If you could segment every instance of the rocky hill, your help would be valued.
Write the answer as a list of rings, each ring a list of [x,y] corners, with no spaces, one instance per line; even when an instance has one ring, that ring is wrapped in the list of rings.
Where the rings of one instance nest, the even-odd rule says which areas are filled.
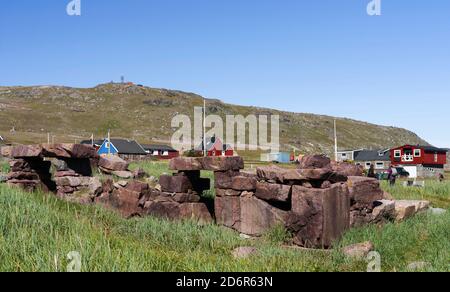
[[[174,131],[171,127],[171,121],[174,116],[181,113],[193,117],[194,106],[202,106],[204,98],[195,94],[171,90],[150,88],[141,86],[111,83],[99,85],[93,88],[75,88],[55,86],[17,87],[0,87],[0,134],[10,141],[16,143],[34,143],[47,141],[47,133],[51,133],[55,142],[72,142],[87,139],[94,133],[97,138],[104,137],[109,128],[116,137],[134,138],[143,143],[161,143],[169,141]],[[208,100],[208,113],[223,116],[241,114],[245,116],[249,114],[280,114],[280,139],[284,149],[295,147],[306,153],[317,152],[332,153],[333,145],[333,117],[310,114],[285,112],[262,108],[238,106],[224,103],[218,100]],[[375,125],[349,119],[338,119],[339,148],[380,148],[394,146],[406,143],[428,144],[415,134],[405,129]]]

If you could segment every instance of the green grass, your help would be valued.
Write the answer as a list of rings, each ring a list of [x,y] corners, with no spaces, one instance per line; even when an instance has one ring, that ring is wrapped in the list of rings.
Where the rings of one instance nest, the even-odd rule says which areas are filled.
[[[424,214],[415,217],[401,224],[388,224],[382,227],[372,226],[349,230],[332,252],[291,250],[283,247],[291,236],[281,227],[276,227],[257,240],[243,240],[235,232],[216,225],[199,226],[192,222],[171,222],[154,218],[144,218],[125,220],[115,213],[95,206],[81,206],[61,201],[52,195],[39,193],[30,194],[0,184],[0,271],[65,271],[68,263],[67,254],[75,250],[82,255],[82,271],[299,271],[366,271],[367,262],[345,259],[338,247],[369,240],[374,243],[376,251],[380,253],[383,271],[405,271],[409,263],[419,261],[430,262],[430,271],[450,271],[450,181],[442,183],[429,181],[424,189],[398,186],[391,188],[383,183],[384,188],[398,199],[429,199],[433,206],[449,209],[445,215],[435,216]],[[132,170],[141,167],[155,177],[169,172],[167,162],[142,162],[131,164]],[[234,260],[230,252],[238,246],[256,246],[260,252],[249,259]],[[213,178],[212,172],[203,172],[201,176]],[[203,196],[214,197],[214,192],[208,191]]]
[[[7,173],[11,170],[10,169],[8,162],[4,160],[3,161],[1,157],[0,158],[0,173]]]
[[[384,190],[392,194],[396,199],[409,200],[425,200],[430,201],[433,206],[447,209],[450,208],[450,180],[446,180],[445,182],[439,182],[435,180],[425,180],[425,187],[422,188],[418,187],[404,187],[400,181],[394,187],[390,187],[387,182],[382,182],[382,186]]]
[[[38,193],[30,194],[0,185],[0,271],[65,271],[68,261],[66,257],[69,252],[76,251],[82,255],[82,271],[365,271],[366,263],[362,261],[353,261],[346,259],[337,249],[333,252],[313,251],[296,251],[283,248],[282,244],[288,236],[282,228],[275,228],[260,239],[248,241],[239,238],[236,233],[215,225],[199,226],[190,222],[172,222],[151,218],[124,220],[114,213],[95,207],[80,206],[60,201],[52,196]],[[432,271],[449,271],[450,231],[449,227],[450,212],[442,216],[419,216],[399,225],[390,224],[382,228],[372,226],[348,232],[339,245],[343,245],[369,240],[373,241],[382,258],[382,268],[386,271],[404,271],[408,263],[415,261],[426,261],[432,263]],[[238,260],[233,259],[230,253],[235,247],[254,245],[260,250],[258,254],[248,259]]]

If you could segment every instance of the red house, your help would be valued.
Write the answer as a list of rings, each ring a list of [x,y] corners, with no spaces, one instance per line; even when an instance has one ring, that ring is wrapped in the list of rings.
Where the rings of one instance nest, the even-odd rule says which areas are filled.
[[[180,155],[179,151],[176,150],[169,146],[165,145],[142,145],[145,150],[150,157],[163,160],[168,160],[174,158],[181,156]]]
[[[207,138],[206,148],[208,157],[209,156],[234,156],[234,152],[233,148],[229,145],[228,144],[224,144],[220,138],[213,137],[211,138]],[[203,143],[201,143],[201,145],[195,150],[200,152],[203,151]]]
[[[405,145],[390,150],[391,164],[394,166],[400,166],[405,168],[405,170],[409,172],[411,178],[422,177],[432,177],[444,172],[444,166],[447,162],[447,150],[438,148],[431,146],[409,145]]]

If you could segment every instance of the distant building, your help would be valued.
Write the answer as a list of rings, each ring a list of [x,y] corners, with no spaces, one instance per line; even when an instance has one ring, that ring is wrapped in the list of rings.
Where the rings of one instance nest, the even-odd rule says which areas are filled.
[[[391,164],[390,153],[390,149],[376,150],[359,149],[355,150],[347,150],[339,151],[337,157],[340,162],[348,161],[353,162],[357,165],[363,166],[366,170],[370,169],[371,165],[374,165],[376,173],[378,173],[387,171]]]
[[[180,156],[180,152],[176,150],[169,146],[165,145],[144,145],[146,144],[142,145],[142,146],[148,155],[153,158],[162,159],[170,159],[175,158]]]
[[[444,149],[431,146],[409,145],[405,145],[390,150],[391,160],[391,164],[395,166],[400,166],[405,168],[405,170],[409,172],[411,178],[422,177],[434,177],[444,172],[444,167],[447,163],[447,149]]]
[[[107,138],[103,140],[98,140],[94,141],[94,147],[98,147],[98,151],[97,151],[99,155],[116,155],[126,160],[131,161],[141,160],[146,158],[147,154],[145,150],[138,142],[134,140],[122,139],[112,139],[111,138],[109,142]],[[92,145],[92,140],[85,140],[80,143],[83,144]],[[98,142],[102,141],[101,144]]]
[[[450,171],[450,149],[448,148],[444,149],[447,151],[447,158],[446,158],[447,160],[445,165],[444,166],[445,171]]]
[[[224,144],[220,138],[212,137],[206,139],[206,145],[207,155],[210,156],[234,156],[234,152],[233,148],[229,145],[228,144]],[[203,142],[194,150],[198,152],[203,152],[204,150],[203,146]]]
[[[355,156],[355,152],[356,153],[360,151],[365,150],[363,149],[360,149],[356,150],[348,150],[338,151],[337,154],[337,160],[341,162],[348,161],[354,161]]]
[[[286,163],[291,163],[295,159],[291,153],[287,152],[275,152],[271,153],[267,153],[261,154],[261,161],[264,162]]]
[[[354,159],[355,164],[362,165],[366,170],[370,169],[371,165],[374,165],[375,171],[377,173],[384,172],[388,170],[391,165],[390,152],[389,148],[384,150],[364,150],[356,151]]]

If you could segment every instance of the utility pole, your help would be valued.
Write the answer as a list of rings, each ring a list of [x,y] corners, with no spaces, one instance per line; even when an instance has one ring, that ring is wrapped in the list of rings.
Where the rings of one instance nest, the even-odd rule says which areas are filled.
[[[337,133],[336,118],[334,121],[334,132],[335,148],[335,160],[337,163],[338,159],[338,148]]]
[[[203,119],[203,143],[204,153],[204,157],[207,157],[206,140],[206,99],[204,99]]]
[[[108,130],[108,148],[107,146],[108,150],[108,156],[112,155],[111,154],[111,145],[110,134],[110,130]]]

